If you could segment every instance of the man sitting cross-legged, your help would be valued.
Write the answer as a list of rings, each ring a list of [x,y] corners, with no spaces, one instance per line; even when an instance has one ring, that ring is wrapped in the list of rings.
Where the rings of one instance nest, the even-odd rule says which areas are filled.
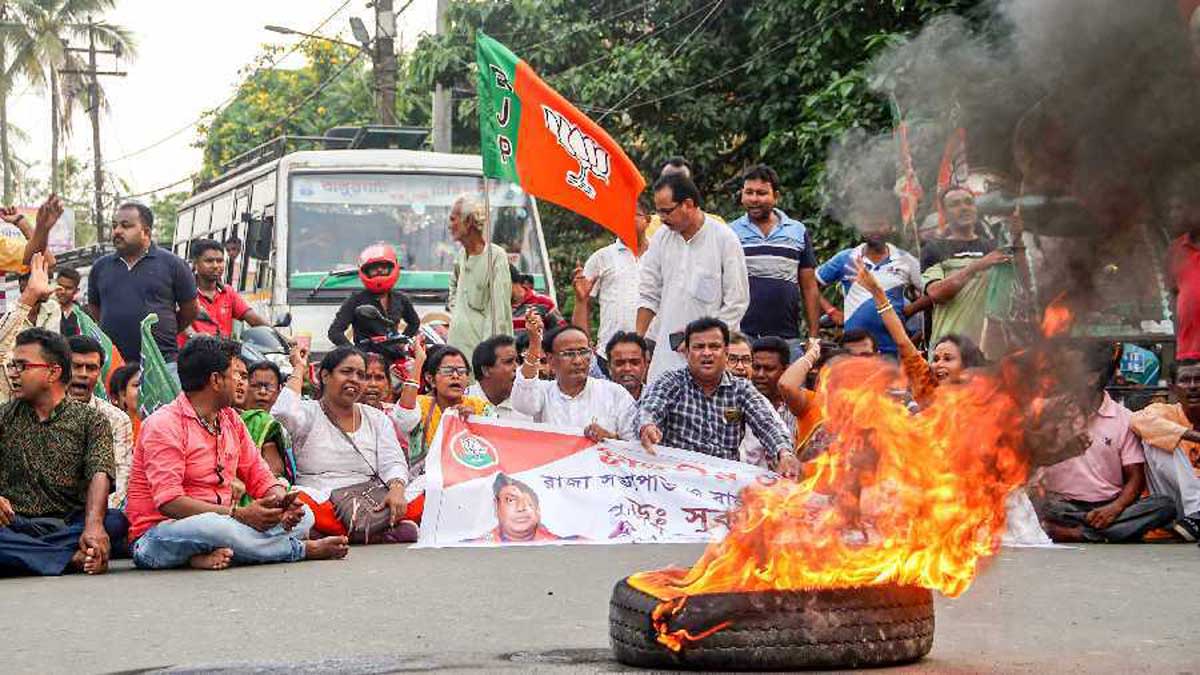
[[[247,382],[246,366],[239,357],[239,344],[221,338],[202,336],[191,339],[178,355],[178,369],[183,393],[144,420],[135,449],[127,502],[133,562],[144,570],[190,566],[203,569],[223,569],[234,563],[292,562],[307,559],[343,558],[349,550],[345,536],[305,540],[313,521],[312,512],[279,484],[231,404],[244,395]],[[254,501],[244,508],[232,502],[231,481],[238,478]]]
[[[1086,432],[1091,442],[1085,453],[1045,468],[1035,480],[1041,486],[1031,496],[1046,533],[1056,542],[1097,542],[1120,543],[1140,541],[1150,529],[1167,526],[1175,519],[1176,509],[1171,497],[1157,493],[1142,499],[1141,494],[1146,485],[1146,461],[1141,442],[1132,429],[1132,413],[1109,396],[1105,388],[1116,369],[1119,355],[1109,344],[1100,343],[1080,349],[1071,349],[1064,355],[1069,359],[1082,357],[1085,371],[1090,378],[1091,400],[1086,403],[1090,412]]]
[[[0,575],[17,574],[58,575],[69,570],[98,574],[106,571],[113,542],[123,541],[127,524],[120,512],[106,510],[114,468],[110,425],[99,412],[65,395],[70,369],[68,346],[61,336],[36,327],[17,334],[13,351],[2,355],[6,372],[5,384],[14,399],[0,406]],[[25,293],[43,283],[48,294],[44,265],[35,258],[33,278]],[[28,297],[23,293],[20,306],[28,307]]]

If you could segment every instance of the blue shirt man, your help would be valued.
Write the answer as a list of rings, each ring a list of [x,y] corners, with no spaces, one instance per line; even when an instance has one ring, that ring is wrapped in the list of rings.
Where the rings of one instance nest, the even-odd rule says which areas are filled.
[[[112,240],[117,252],[102,257],[94,263],[89,274],[88,291],[88,312],[98,319],[101,329],[110,337],[126,362],[133,362],[141,360],[140,322],[150,313],[156,313],[159,319],[153,330],[155,342],[167,363],[174,363],[178,350],[177,335],[182,327],[190,326],[198,314],[197,289],[194,276],[184,261],[169,251],[155,246],[151,237],[153,214],[145,205],[128,203],[118,208],[112,228]]]
[[[819,327],[819,291],[814,270],[816,262],[810,237],[804,224],[787,216],[783,211],[775,207],[779,194],[779,179],[774,170],[765,165],[757,165],[744,173],[741,201],[747,213],[729,224],[742,244],[749,276],[750,304],[740,324],[741,332],[754,337],[773,336],[791,340],[800,338],[801,307],[807,320],[810,336],[817,336]]]
[[[879,241],[879,249],[867,243],[840,251],[817,269],[816,276],[822,287],[839,282],[843,295],[844,331],[864,330],[874,337],[879,352],[891,355],[897,354],[897,347],[880,318],[871,293],[855,282],[855,260],[862,259],[866,268],[875,276],[899,316],[907,317],[912,313],[905,310],[909,303],[904,293],[908,288],[921,289],[921,266],[915,257],[891,244]]]

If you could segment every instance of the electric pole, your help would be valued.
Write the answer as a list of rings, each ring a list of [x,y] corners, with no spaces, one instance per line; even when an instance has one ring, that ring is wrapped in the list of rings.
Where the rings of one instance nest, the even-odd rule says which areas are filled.
[[[376,27],[373,54],[373,69],[377,110],[376,117],[379,124],[396,126],[395,105],[397,74],[397,61],[395,53],[396,20],[393,8],[393,0],[375,0],[374,5],[376,20]]]
[[[117,76],[124,77],[127,73],[120,71],[98,71],[97,66],[97,54],[110,54],[117,58],[121,56],[120,49],[108,50],[98,50],[96,47],[94,22],[89,17],[88,32],[89,45],[87,49],[72,48],[68,47],[66,51],[77,52],[86,52],[88,56],[88,70],[61,70],[65,74],[88,75],[88,101],[92,130],[93,152],[94,208],[93,218],[97,233],[97,243],[105,241],[104,232],[103,180],[100,132],[100,106],[98,76]]]
[[[432,117],[433,129],[432,135],[433,147],[435,152],[450,153],[452,148],[452,102],[450,89],[438,82],[433,95]],[[447,22],[448,0],[437,0],[436,11],[436,35],[445,35],[450,31]]]

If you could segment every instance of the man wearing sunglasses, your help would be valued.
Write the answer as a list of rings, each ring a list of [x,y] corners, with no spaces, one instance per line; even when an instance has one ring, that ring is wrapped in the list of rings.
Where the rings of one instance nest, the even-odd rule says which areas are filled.
[[[238,343],[217,337],[197,336],[184,345],[177,360],[183,393],[143,421],[130,476],[126,511],[130,521],[131,552],[135,565],[145,570],[189,566],[200,569],[219,570],[234,564],[282,562],[345,557],[349,547],[346,537],[306,538],[315,516],[278,482],[232,405],[244,397],[248,378]],[[254,501],[243,507],[233,500],[231,482],[237,477]]]
[[[0,406],[0,576],[13,574],[58,575],[71,570],[97,575],[106,571],[113,542],[123,539],[127,523],[119,512],[106,509],[115,471],[111,430],[107,419],[91,407],[67,397],[67,385],[71,375],[70,351],[63,337],[40,328],[30,328],[15,336],[15,347],[0,343],[0,356],[5,368],[3,388],[13,399]],[[33,303],[50,295],[47,265],[39,253],[31,262],[31,277],[15,313],[23,317]],[[0,338],[12,339],[1,325]]]
[[[589,377],[593,352],[586,333],[574,325],[561,326],[547,333],[541,316],[531,310],[526,317],[530,348],[516,375],[511,398],[513,409],[532,418],[535,422],[581,430],[592,441],[614,438],[637,440],[637,403],[624,387],[614,382]],[[538,363],[543,353],[548,354],[548,362],[555,377],[554,381],[538,380]]]

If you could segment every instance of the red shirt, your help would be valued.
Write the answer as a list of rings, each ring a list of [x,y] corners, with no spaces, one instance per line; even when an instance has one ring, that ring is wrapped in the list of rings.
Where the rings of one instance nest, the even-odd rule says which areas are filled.
[[[231,337],[233,328],[233,321],[242,319],[251,309],[248,303],[235,291],[230,287],[220,283],[217,290],[210,300],[202,289],[198,292],[197,299],[200,309],[207,314],[211,321],[198,318],[192,323],[192,328],[196,333],[226,337]],[[187,335],[181,334],[178,339],[180,348],[186,341]]]
[[[1171,288],[1177,292],[1175,319],[1177,342],[1176,359],[1200,359],[1200,247],[1185,234],[1172,242],[1168,256]]]
[[[513,305],[513,321],[514,331],[525,331],[526,313],[530,307],[543,317],[556,309],[556,304],[552,298],[527,289],[524,299],[520,302]],[[547,325],[547,329],[552,327]]]
[[[236,477],[242,481],[250,497],[259,498],[278,482],[260,453],[238,413],[232,408],[225,408],[218,414],[220,434],[215,436],[202,425],[186,395],[180,394],[175,400],[157,410],[143,422],[134,450],[127,492],[126,515],[130,523],[129,538],[131,543],[155,525],[170,518],[158,511],[161,506],[181,496],[186,496],[212,504],[230,505],[231,501],[231,480]]]

